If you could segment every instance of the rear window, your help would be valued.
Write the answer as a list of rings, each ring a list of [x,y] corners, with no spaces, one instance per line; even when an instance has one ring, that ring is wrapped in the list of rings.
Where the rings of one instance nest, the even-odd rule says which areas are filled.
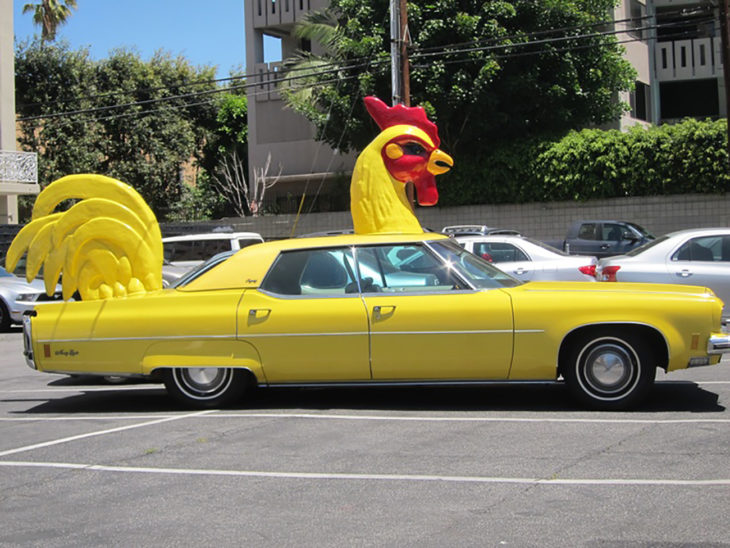
[[[228,239],[213,239],[211,240],[195,240],[167,242],[163,244],[164,256],[165,260],[169,262],[184,261],[203,261],[221,252],[231,250],[231,241]],[[246,246],[256,242],[250,241]]]

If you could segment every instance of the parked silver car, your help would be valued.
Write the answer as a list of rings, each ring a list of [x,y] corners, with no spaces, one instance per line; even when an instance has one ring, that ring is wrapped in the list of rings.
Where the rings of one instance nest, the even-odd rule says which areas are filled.
[[[467,250],[494,264],[503,271],[523,281],[595,281],[594,277],[597,261],[595,257],[590,256],[570,255],[536,240],[522,236],[506,235],[466,236],[456,235],[455,240]]]
[[[260,234],[252,232],[212,232],[208,233],[188,234],[162,238],[164,254],[163,272],[163,283],[165,287],[172,286],[181,276],[199,265],[216,254],[227,251],[236,251],[250,245],[260,243],[264,241]]]
[[[0,331],[8,331],[12,324],[22,324],[23,312],[32,310],[38,303],[47,301],[62,300],[62,294],[59,286],[53,296],[46,296],[43,280],[37,279],[30,283],[0,267]]]
[[[690,229],[670,233],[631,251],[627,254],[600,259],[597,269],[597,280],[604,281],[641,282],[683,284],[709,287],[725,304],[722,317],[730,317],[730,228],[714,228]]]

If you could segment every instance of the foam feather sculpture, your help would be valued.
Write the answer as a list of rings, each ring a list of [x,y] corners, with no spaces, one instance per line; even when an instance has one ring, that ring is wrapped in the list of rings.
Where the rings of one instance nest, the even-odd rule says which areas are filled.
[[[43,267],[46,293],[52,295],[62,273],[63,298],[67,301],[78,290],[83,300],[103,299],[144,293],[162,288],[162,268],[163,256],[161,234],[156,217],[144,200],[132,187],[112,178],[93,174],[80,174],[63,177],[49,184],[37,197],[30,222],[15,237],[6,255],[6,269],[12,272],[27,250],[26,277],[31,282]],[[60,203],[71,199],[80,200],[65,212],[53,212]]]
[[[439,198],[434,176],[449,170],[453,165],[453,159],[439,148],[440,142],[436,125],[428,119],[423,108],[400,105],[389,107],[377,97],[366,97],[364,101],[366,108],[381,130],[380,134],[364,149],[357,159],[351,182],[351,211],[355,234],[384,233],[423,233],[422,229],[406,196],[405,184],[413,181],[419,205],[427,206],[435,205]]]

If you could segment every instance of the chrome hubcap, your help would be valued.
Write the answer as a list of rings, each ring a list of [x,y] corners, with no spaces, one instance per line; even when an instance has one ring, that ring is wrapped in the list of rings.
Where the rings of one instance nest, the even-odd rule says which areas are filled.
[[[233,375],[231,369],[208,367],[201,368],[187,368],[175,369],[174,374],[175,382],[181,390],[189,396],[198,399],[210,399],[216,397],[225,391],[228,387],[233,379]]]
[[[624,346],[612,343],[602,343],[590,349],[585,359],[585,381],[595,391],[608,395],[623,391],[631,382],[635,370],[633,357]]]

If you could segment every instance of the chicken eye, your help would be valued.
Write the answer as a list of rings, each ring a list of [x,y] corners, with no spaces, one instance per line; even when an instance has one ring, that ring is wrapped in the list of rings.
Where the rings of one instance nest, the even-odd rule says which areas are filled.
[[[404,153],[408,155],[422,156],[426,156],[426,151],[423,146],[416,142],[409,142],[401,145]]]

